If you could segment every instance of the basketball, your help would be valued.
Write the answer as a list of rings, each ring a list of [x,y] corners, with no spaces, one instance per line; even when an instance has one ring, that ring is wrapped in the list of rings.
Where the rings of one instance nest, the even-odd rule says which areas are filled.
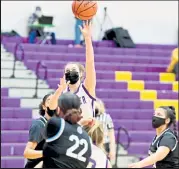
[[[73,0],[72,6],[72,10],[76,18],[80,19],[81,20],[88,20],[92,19],[95,14],[96,14],[97,10],[97,2],[95,1],[89,1],[79,0],[75,0],[74,2]]]

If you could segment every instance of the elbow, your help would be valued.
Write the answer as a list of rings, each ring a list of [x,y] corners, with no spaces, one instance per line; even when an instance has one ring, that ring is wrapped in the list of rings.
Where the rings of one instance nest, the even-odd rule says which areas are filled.
[[[160,156],[156,158],[156,162],[157,162],[162,160],[166,157]]]
[[[24,158],[28,159],[26,158],[28,158],[28,154],[27,149],[25,149],[23,154]]]
[[[165,155],[161,155],[155,154],[154,159],[155,159],[155,163],[162,160],[166,157]]]

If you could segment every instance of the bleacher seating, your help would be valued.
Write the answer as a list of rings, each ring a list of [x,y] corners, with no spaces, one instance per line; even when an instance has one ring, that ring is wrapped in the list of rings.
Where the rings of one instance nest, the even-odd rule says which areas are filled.
[[[155,134],[155,132],[151,125],[151,118],[155,108],[161,105],[171,105],[175,106],[178,112],[178,83],[174,74],[165,73],[166,68],[170,60],[170,56],[171,50],[176,46],[164,45],[137,45],[137,49],[128,49],[116,48],[112,41],[105,41],[103,42],[94,42],[95,61],[97,76],[97,86],[96,93],[105,103],[107,110],[111,115],[114,120],[115,129],[122,125],[128,129],[132,140],[131,145],[128,150],[128,154],[136,154],[142,156],[147,154],[149,145]],[[57,85],[59,82],[59,78],[63,76],[63,70],[66,63],[74,61],[85,63],[85,48],[70,48],[67,46],[73,42],[66,40],[61,41],[59,40],[55,46],[51,45],[34,45],[22,43],[25,53],[24,64],[30,69],[35,71],[37,62],[41,59],[48,68],[47,81],[51,88],[56,89]],[[21,130],[27,130],[30,122],[29,119],[12,123],[10,115],[5,117],[5,113],[3,111],[9,111],[3,108],[2,110],[3,116],[6,118],[2,124],[2,143],[18,143],[16,147],[18,147],[14,155],[21,156],[23,151],[24,144],[27,140],[28,132]],[[24,40],[20,38],[8,38],[4,37],[2,42],[8,51],[13,52],[17,42],[24,42]],[[3,89],[4,97],[1,104],[2,108],[11,104],[15,107],[19,107],[19,103],[18,99],[14,99],[6,98],[6,89]],[[8,145],[3,148],[5,149],[2,156],[10,155],[10,146]],[[44,77],[44,70],[40,68],[40,77]],[[17,53],[17,57],[20,57],[21,52],[20,49]],[[121,137],[122,141],[126,141],[126,137]],[[30,110],[23,110],[28,114]],[[16,131],[11,131],[13,128],[13,124]],[[26,119],[28,116],[21,117]],[[8,120],[8,126],[6,123]],[[23,126],[22,128],[18,126]]]

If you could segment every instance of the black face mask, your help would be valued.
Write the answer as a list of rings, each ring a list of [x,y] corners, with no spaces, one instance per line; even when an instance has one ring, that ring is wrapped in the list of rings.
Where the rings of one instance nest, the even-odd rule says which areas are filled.
[[[57,116],[57,111],[55,110],[50,110],[48,106],[47,109],[47,114],[51,117],[55,115]]]
[[[75,84],[79,79],[79,73],[75,71],[70,71],[66,73],[65,72],[65,76],[66,82],[70,81],[70,84]]]
[[[163,118],[158,117],[154,116],[152,118],[152,124],[153,128],[157,128],[163,125],[164,123],[165,125],[165,119]]]

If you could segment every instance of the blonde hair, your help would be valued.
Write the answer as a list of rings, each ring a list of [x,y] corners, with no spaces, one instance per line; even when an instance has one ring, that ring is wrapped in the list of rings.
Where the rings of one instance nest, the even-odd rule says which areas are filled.
[[[77,62],[70,62],[66,64],[65,67],[70,64],[73,64],[77,65],[80,71],[80,72],[82,75],[80,79],[82,82],[84,80],[85,74],[85,68],[81,63]]]
[[[83,126],[84,129],[88,134],[91,138],[93,142],[93,144],[94,142],[96,146],[100,148],[105,152],[103,144],[104,142],[104,133],[102,123],[101,124],[98,120],[94,120],[94,125],[92,125],[92,126],[88,124]]]
[[[96,107],[99,111],[99,114],[102,114],[106,112],[104,103],[101,99],[97,98],[95,102],[95,109]]]

